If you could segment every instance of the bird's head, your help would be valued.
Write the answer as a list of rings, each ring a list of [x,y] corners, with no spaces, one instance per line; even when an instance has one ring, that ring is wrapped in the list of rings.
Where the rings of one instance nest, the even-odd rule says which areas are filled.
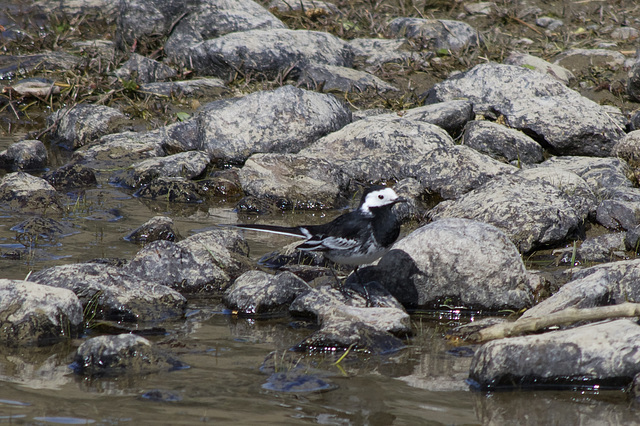
[[[399,202],[406,202],[407,200],[398,196],[394,190],[390,188],[382,186],[372,186],[365,191],[362,197],[359,209],[362,212],[366,214],[371,214],[371,209],[386,207],[390,207]]]

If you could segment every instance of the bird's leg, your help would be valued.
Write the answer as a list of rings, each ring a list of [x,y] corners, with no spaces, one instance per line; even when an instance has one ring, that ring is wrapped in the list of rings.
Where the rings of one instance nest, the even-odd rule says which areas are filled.
[[[372,303],[371,297],[368,289],[365,283],[363,283],[357,271],[358,271],[358,266],[356,266],[353,272],[356,277],[356,279],[361,288],[363,289],[365,301],[366,303],[365,307],[369,307],[373,306]]]

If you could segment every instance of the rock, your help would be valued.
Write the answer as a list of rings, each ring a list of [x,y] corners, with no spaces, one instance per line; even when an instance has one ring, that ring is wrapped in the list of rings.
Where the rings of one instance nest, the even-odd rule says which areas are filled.
[[[81,304],[75,294],[71,291],[37,284],[29,281],[0,279],[0,342],[6,346],[14,346],[30,344],[49,344],[61,339],[76,338],[83,325],[83,312]]]
[[[348,108],[331,95],[326,95],[295,88],[290,85],[275,90],[258,92],[241,98],[226,100],[200,112],[196,118],[198,126],[198,149],[205,151],[215,159],[233,163],[242,163],[254,152],[297,152],[322,136],[340,129],[351,121],[351,114]]]
[[[561,20],[549,17],[541,17],[536,19],[536,25],[545,28],[550,31],[554,31],[563,26],[564,26],[564,22]]]
[[[226,169],[228,170],[216,171],[209,174],[208,177],[199,181],[200,191],[204,196],[209,198],[213,197],[217,197],[228,200],[242,196],[243,192],[239,178],[237,169]]]
[[[174,203],[202,203],[204,200],[204,196],[198,183],[183,177],[158,177],[153,180],[139,189],[133,195],[137,197],[156,200],[163,200]]]
[[[22,234],[18,239],[22,244],[28,247],[34,247],[37,243],[41,245],[43,241],[53,243],[59,238],[71,235],[78,232],[68,225],[55,220],[51,218],[37,216],[33,216],[27,218],[16,225],[10,228],[10,230]]]
[[[5,175],[0,181],[0,200],[5,208],[16,211],[33,212],[42,214],[49,213],[58,213],[62,212],[63,208],[60,198],[54,187],[49,184],[46,180],[33,176],[23,172],[15,172]]]
[[[283,272],[276,275],[269,274],[265,272],[254,270],[245,273],[237,278],[234,282],[225,292],[223,301],[228,308],[241,315],[258,316],[286,314],[292,301],[301,293],[310,289],[305,282],[290,272]]]
[[[174,228],[174,224],[171,218],[164,216],[156,216],[151,219],[124,237],[125,240],[139,244],[147,244],[159,240],[163,240],[175,242],[177,233]]]
[[[142,280],[138,277],[128,273],[124,270],[116,267],[94,263],[82,263],[58,266],[44,269],[31,275],[30,279],[40,284],[72,290],[78,297],[84,306],[95,319],[102,319],[118,321],[153,322],[182,315],[186,300],[177,292],[156,282]]]
[[[270,10],[276,10],[282,13],[294,11],[300,11],[305,13],[309,17],[321,15],[341,14],[339,10],[333,3],[320,0],[298,0],[294,1],[282,0],[274,0],[266,7]]]
[[[626,57],[621,53],[617,51],[605,49],[567,49],[555,57],[554,64],[562,66],[577,74],[584,74],[590,72],[589,70],[595,67],[611,69],[616,69],[623,66]]]
[[[115,132],[117,127],[121,122],[126,120],[126,117],[116,109],[101,105],[77,104],[72,107],[66,107],[59,110],[50,115],[47,119],[47,126],[53,126],[51,134],[52,141],[61,145],[68,149],[76,149],[106,134]]]
[[[504,233],[489,224],[462,219],[443,219],[422,227],[396,243],[377,265],[359,269],[358,274],[362,282],[376,280],[406,307],[439,307],[444,303],[485,310],[516,309],[532,306],[534,279],[528,274],[517,250]]]
[[[625,233],[619,232],[618,233],[606,234],[586,239],[580,246],[578,250],[578,256],[585,262],[605,262],[619,260],[625,257]]]
[[[41,169],[47,164],[48,156],[47,150],[42,142],[37,140],[24,140],[11,145],[5,150],[0,152],[0,167],[11,171],[26,170]]]
[[[223,80],[216,78],[203,78],[181,81],[144,83],[140,85],[139,92],[153,94],[158,96],[177,97],[208,98],[218,96],[224,94],[228,91]]]
[[[458,52],[467,47],[474,46],[478,46],[480,42],[480,37],[477,31],[472,27],[466,23],[459,21],[430,19],[410,18],[395,18],[389,24],[389,28],[392,34],[396,37],[405,37],[418,43],[424,49],[428,49],[436,51],[442,49],[450,50],[454,52]]]
[[[91,376],[105,376],[143,374],[185,368],[184,364],[171,355],[161,350],[144,337],[131,334],[119,334],[94,337],[83,342],[78,348],[74,357],[74,361],[71,367],[76,374]]]
[[[600,224],[609,229],[616,230],[630,230],[636,227],[640,222],[640,203],[636,201],[628,201],[611,199],[602,201],[598,206],[596,210],[596,221]]]
[[[630,68],[628,72],[627,85],[627,93],[635,102],[640,101],[640,61],[636,61]]]
[[[82,58],[62,51],[53,52],[49,51],[45,51],[41,53],[29,55],[3,55],[0,61],[0,79],[9,79],[21,74],[32,74],[39,70],[56,71],[74,69],[80,62]]]
[[[424,68],[430,67],[427,60],[427,55],[420,52],[411,51],[402,49],[407,43],[406,39],[357,38],[347,41],[353,52],[356,57],[365,57],[366,70],[373,73],[383,65],[389,63],[406,63],[412,61],[418,64]]]
[[[120,67],[113,72],[119,79],[134,81],[140,84],[166,80],[174,77],[178,74],[174,69],[162,63],[135,53]]]
[[[622,137],[623,133],[618,123],[612,119],[609,110],[578,94],[550,76],[521,67],[489,63],[479,65],[464,73],[457,75],[437,84],[428,92],[426,102],[431,103],[459,99],[467,99],[473,103],[475,112],[488,116],[503,115],[508,126],[520,130],[554,153],[564,155],[608,156],[616,142]]]
[[[335,167],[331,162],[318,158],[308,158],[302,155],[286,154],[254,154],[248,159],[238,175],[245,194],[252,197],[274,200],[279,200],[278,204],[285,208],[295,210],[341,208],[344,203],[343,195],[347,189],[349,182],[347,175],[339,168]]]
[[[113,58],[115,54],[116,45],[112,40],[98,39],[92,40],[79,40],[71,43],[72,47],[76,50],[78,54],[84,54],[90,57]]]
[[[589,308],[629,302],[640,303],[640,292],[636,284],[640,276],[640,260],[623,260],[599,265],[588,268],[572,270],[571,281],[562,286],[559,291],[526,312],[522,317],[541,317],[568,308]]]
[[[81,148],[73,153],[72,163],[79,164],[98,170],[116,170],[120,168],[127,167],[134,163],[153,157],[161,157],[167,155],[162,144],[171,144],[171,137],[167,134],[166,129],[159,129],[148,132],[127,132],[108,135],[101,137],[95,144]],[[180,145],[176,140],[175,144]]]
[[[625,161],[629,167],[629,175],[632,176],[635,182],[640,182],[640,130],[636,130],[628,133],[616,143],[611,154]]]
[[[26,78],[13,83],[9,86],[4,87],[2,91],[4,93],[10,93],[14,98],[33,97],[47,98],[52,95],[56,95],[60,93],[60,87],[55,85],[55,82],[51,80],[40,78]]]
[[[397,88],[370,73],[363,71],[359,71],[352,68],[322,64],[307,64],[299,70],[300,75],[298,79],[298,83],[312,90],[316,90],[322,92],[363,92],[370,91],[376,93],[382,93],[392,91],[398,92]]]
[[[635,350],[637,341],[640,337],[640,327],[633,321],[624,319],[597,323],[560,331],[549,332],[544,334],[496,340],[483,345],[476,351],[470,368],[469,377],[478,389],[491,390],[508,388],[541,387],[549,386],[554,389],[596,386],[601,387],[610,386],[623,387],[629,384],[640,370],[640,354]]]
[[[477,3],[465,3],[463,6],[466,13],[473,15],[483,15],[488,16],[494,14],[498,9],[497,3],[492,2],[479,2]]]
[[[517,173],[499,176],[481,187],[465,194],[458,199],[442,202],[429,212],[429,217],[433,220],[456,217],[476,220],[494,225],[508,235],[520,252],[527,253],[539,248],[561,244],[568,238],[581,234],[586,215],[585,210],[575,208],[586,203],[577,196],[571,196],[542,180],[531,180]]]
[[[194,179],[202,175],[205,171],[210,161],[209,157],[206,153],[199,151],[190,151],[162,157],[156,157],[147,159],[132,165],[126,170],[114,176],[110,181],[131,188],[138,188],[148,184],[156,178],[162,178],[179,177],[187,179]]]
[[[284,28],[283,24],[261,6],[250,0],[245,0],[230,2],[222,0],[201,1],[188,3],[176,0],[155,0],[149,1],[131,0],[120,4],[117,17],[116,42],[121,50],[125,50],[137,40],[151,37],[166,36],[172,30],[164,50],[170,52],[184,48],[185,43],[195,43],[207,38],[217,37],[224,34],[237,31],[244,31],[256,28]]]
[[[68,16],[78,15],[92,13],[102,13],[108,16],[114,14],[117,9],[117,4],[109,0],[76,0],[62,3],[55,0],[38,0],[33,3],[41,10],[49,14],[54,13],[59,13]]]
[[[464,100],[454,100],[445,102],[433,104],[406,110],[402,116],[403,118],[413,120],[427,122],[438,126],[444,129],[454,138],[460,135],[465,125],[475,117],[472,103]]]
[[[626,250],[636,253],[640,252],[640,225],[636,225],[636,226],[626,232],[624,241]]]
[[[572,72],[561,66],[556,64],[553,64],[533,55],[517,52],[513,52],[505,59],[504,63],[510,65],[519,65],[530,69],[547,74],[559,81],[565,85],[568,85],[577,79]]]
[[[422,163],[422,157],[434,149],[443,146],[452,146],[453,142],[450,136],[442,129],[432,124],[403,119],[394,114],[369,117],[355,122],[318,140],[306,148],[300,151],[299,155],[316,159],[327,159],[327,153],[332,153],[332,164],[353,179],[364,182],[375,182],[413,177],[413,168]]]
[[[185,294],[202,293],[215,293],[225,289],[239,276],[254,266],[248,257],[248,246],[237,230],[222,229],[200,233],[187,238],[177,243],[166,241],[155,241],[144,246],[124,268],[125,272],[132,274],[144,280],[151,281],[173,288]]]
[[[348,45],[340,39],[328,33],[304,30],[292,30],[279,28],[266,30],[261,29],[230,33],[216,38],[181,47],[178,52],[167,51],[172,59],[191,66],[200,74],[226,78],[238,72],[245,74],[260,74],[270,79],[287,72],[294,66],[302,67],[310,63],[348,67],[352,65],[353,55]]]
[[[517,168],[497,161],[464,145],[437,147],[420,158],[419,164],[413,167],[412,175],[423,185],[426,192],[432,194],[436,194],[443,199],[455,199],[470,191],[479,187],[497,176],[516,172]]]
[[[95,186],[97,183],[96,177],[94,171],[90,168],[80,164],[68,163],[54,170],[47,172],[43,175],[43,179],[49,182],[52,186],[58,190],[80,188],[90,186]]]
[[[625,26],[623,26],[614,29],[610,34],[611,38],[619,40],[632,41],[640,37],[640,32],[637,28]]]
[[[517,166],[524,164],[540,163],[544,160],[542,147],[532,139],[520,131],[508,128],[497,123],[486,121],[472,121],[466,124],[462,143],[480,152],[488,155],[495,159]]]

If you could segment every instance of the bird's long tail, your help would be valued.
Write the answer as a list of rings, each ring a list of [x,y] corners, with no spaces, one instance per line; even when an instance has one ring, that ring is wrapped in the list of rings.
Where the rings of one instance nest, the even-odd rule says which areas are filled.
[[[303,228],[299,227],[286,227],[273,225],[253,224],[237,224],[235,225],[226,225],[228,226],[237,228],[257,231],[277,234],[301,238],[309,238],[309,233],[305,234]]]

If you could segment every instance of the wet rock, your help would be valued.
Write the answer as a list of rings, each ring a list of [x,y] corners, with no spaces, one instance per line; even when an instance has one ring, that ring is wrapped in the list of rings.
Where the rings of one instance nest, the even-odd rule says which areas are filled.
[[[47,172],[42,177],[47,181],[55,188],[59,190],[78,188],[97,185],[96,177],[94,171],[90,168],[80,164],[67,163],[57,169]]]
[[[162,145],[171,144],[171,139],[165,128],[147,132],[127,132],[108,135],[101,137],[96,144],[81,148],[73,153],[72,163],[85,165],[96,170],[109,170],[127,167],[136,162],[153,157],[161,157],[167,155]],[[176,140],[175,144],[179,144]]]
[[[145,338],[132,334],[119,334],[94,337],[83,342],[78,348],[74,357],[74,361],[71,367],[76,374],[91,376],[104,376],[142,374],[185,368],[184,364],[171,355],[162,350]]]
[[[550,63],[536,56],[518,52],[513,52],[504,60],[504,64],[522,66],[540,72],[547,74],[556,79],[565,85],[568,85],[576,79],[573,73],[560,65]]]
[[[520,131],[508,128],[497,123],[486,121],[471,121],[466,125],[462,143],[480,152],[488,155],[495,159],[509,163],[516,166],[523,164],[541,163],[544,160],[542,147],[535,141]]]
[[[421,158],[419,164],[413,167],[413,175],[424,187],[427,193],[437,194],[444,199],[455,199],[468,192],[483,185],[497,176],[516,172],[518,168],[507,165],[464,145],[436,147]]]
[[[283,200],[288,208],[297,210],[302,209],[322,209],[342,207],[344,202],[343,195],[349,185],[349,180],[346,174],[327,160],[306,157],[292,154],[254,154],[248,159],[243,167],[239,172],[239,179],[245,194],[252,197]]]
[[[470,369],[469,377],[478,389],[489,390],[505,388],[538,387],[542,388],[546,386],[555,389],[564,386],[572,389],[576,387],[605,386],[623,387],[629,384],[640,370],[640,354],[636,349],[637,342],[640,337],[640,327],[633,321],[625,319],[591,324],[566,330],[551,332],[545,334],[496,340],[485,344],[476,351]]]
[[[570,307],[579,308],[587,308],[617,304],[625,302],[640,303],[640,292],[636,284],[640,276],[640,260],[624,260],[612,262],[572,271],[571,281],[562,286],[559,291],[526,312],[522,317],[541,317]]]
[[[395,244],[376,266],[361,268],[358,272],[361,281],[378,281],[406,307],[426,306],[439,308],[445,302],[478,309],[498,310],[503,309],[519,309],[530,306],[533,302],[534,279],[527,273],[519,253],[503,232],[489,224],[462,219],[443,219],[419,228]]]
[[[60,213],[63,209],[60,198],[54,187],[49,184],[46,180],[33,176],[23,172],[16,172],[5,175],[0,181],[0,200],[5,208],[16,211],[32,212],[44,214],[47,213]]]
[[[184,45],[176,52],[168,51],[174,60],[187,64],[201,74],[225,78],[238,72],[263,75],[269,78],[288,72],[293,66],[303,67],[307,64],[314,63],[347,67],[352,65],[353,56],[349,47],[345,42],[329,33],[305,30],[272,29],[268,30],[252,30],[227,34],[219,37],[189,45],[185,49]]]
[[[55,242],[58,238],[70,235],[77,232],[70,226],[50,218],[35,216],[26,219],[9,229],[21,234],[17,239],[23,244],[28,247],[35,243],[36,241],[40,242],[44,241]]]
[[[583,242],[578,250],[578,254],[579,258],[586,262],[603,262],[619,260],[625,257],[625,233],[620,232],[618,233],[606,234],[587,239]]]
[[[47,164],[48,156],[47,150],[42,142],[37,140],[24,140],[11,145],[5,150],[0,152],[0,167],[10,171],[26,170],[41,169]]]
[[[586,217],[586,212],[575,208],[585,204],[578,196],[571,196],[542,180],[530,180],[516,173],[498,177],[479,188],[465,194],[457,200],[444,201],[429,212],[429,217],[433,220],[455,217],[472,219],[492,224],[507,234],[521,253],[526,253],[539,248],[562,243],[571,236],[576,237],[582,233],[582,227]]]
[[[454,138],[460,135],[466,123],[474,119],[473,103],[462,100],[454,100],[452,101],[438,103],[421,107],[414,108],[404,111],[403,118],[413,120],[422,121],[436,125],[444,129]]]
[[[120,268],[96,263],[84,263],[59,266],[48,268],[32,274],[30,279],[40,284],[72,290],[77,295],[85,309],[89,310],[95,319],[102,319],[118,321],[151,322],[182,315],[186,300],[177,292],[156,282],[142,280]]]
[[[259,92],[243,97],[216,103],[211,108],[203,110],[197,117],[198,129],[198,148],[211,154],[213,158],[235,163],[242,163],[254,152],[296,152],[328,133],[337,131],[351,121],[351,114],[348,108],[331,95],[320,94],[288,86],[276,90]]]
[[[303,12],[309,17],[320,15],[324,15],[339,14],[340,12],[338,8],[333,3],[320,0],[298,0],[294,1],[282,0],[273,0],[268,6],[269,11],[274,9],[280,12],[301,11]]]
[[[287,314],[290,303],[301,293],[310,289],[305,282],[292,273],[284,272],[274,275],[259,271],[248,271],[236,279],[232,285],[225,292],[223,301],[228,308],[241,315],[257,316]]]
[[[162,63],[135,53],[119,68],[113,72],[119,79],[134,81],[140,84],[166,80],[174,77],[178,74],[174,69]]]
[[[479,65],[464,73],[455,76],[436,84],[427,94],[427,103],[441,102],[446,100],[467,99],[473,103],[475,111],[489,117],[495,117],[502,113],[508,126],[522,131],[556,154],[569,155],[608,156],[615,144],[623,135],[620,125],[612,118],[610,110],[578,94],[550,76],[521,67],[489,63]]]
[[[4,79],[13,78],[21,74],[30,74],[39,70],[54,71],[73,69],[81,61],[80,57],[62,51],[52,52],[45,51],[41,53],[30,55],[3,55],[0,59],[0,79]]]
[[[177,233],[174,228],[174,224],[171,218],[164,216],[156,216],[145,223],[124,237],[125,240],[140,244],[147,244],[159,240],[176,241]]]
[[[196,234],[177,243],[166,241],[155,241],[143,247],[125,267],[124,271],[132,274],[144,280],[153,281],[171,287],[185,294],[200,293],[216,293],[227,288],[240,275],[255,266],[248,258],[248,246],[238,231],[223,228]]]
[[[232,198],[240,197],[244,194],[242,188],[239,178],[237,169],[229,169],[225,170],[212,172],[207,178],[198,181],[201,193],[207,197]]]
[[[111,181],[125,186],[131,188],[138,188],[148,184],[156,178],[160,178],[181,177],[187,179],[193,179],[202,175],[209,164],[210,159],[206,153],[199,151],[189,151],[163,157],[158,157],[147,159],[132,165],[126,170],[113,177]]]
[[[53,141],[69,149],[76,149],[106,134],[115,132],[118,124],[126,120],[126,117],[116,109],[101,105],[77,104],[72,107],[63,108],[50,115],[47,119],[47,125],[53,126],[51,137]]]
[[[480,42],[480,37],[477,31],[472,27],[466,23],[460,21],[410,18],[396,18],[389,23],[389,28],[395,37],[405,37],[418,43],[424,49],[436,50],[443,49],[450,50],[456,52],[470,46],[478,46]]]
[[[452,146],[453,142],[450,136],[442,129],[434,125],[401,118],[396,115],[372,116],[352,123],[320,139],[298,153],[302,156],[326,160],[328,151],[332,153],[332,163],[353,179],[364,182],[377,182],[383,180],[403,179],[414,175],[412,168],[422,163],[423,156],[438,147]]]
[[[180,81],[147,83],[140,85],[139,91],[143,93],[148,93],[160,96],[175,97],[195,97],[204,98],[218,96],[228,92],[223,80],[215,78],[202,78],[198,79]]]
[[[71,291],[37,284],[29,281],[0,279],[0,341],[3,345],[12,346],[31,344],[48,344],[60,339],[76,337],[83,324],[83,312],[81,304],[75,294]]]
[[[392,91],[399,91],[396,87],[367,72],[345,67],[322,64],[306,64],[300,71],[300,76],[298,79],[298,83],[312,90],[316,90],[322,92],[362,92],[371,91],[377,93],[382,93]]]
[[[569,49],[559,54],[554,60],[554,64],[562,66],[577,74],[584,74],[594,67],[616,69],[623,66],[626,59],[623,54],[617,51],[605,49]]]
[[[157,177],[149,183],[141,187],[134,195],[138,197],[159,200],[163,200],[174,203],[201,203],[204,199],[203,195],[200,190],[200,184],[182,177]]]

